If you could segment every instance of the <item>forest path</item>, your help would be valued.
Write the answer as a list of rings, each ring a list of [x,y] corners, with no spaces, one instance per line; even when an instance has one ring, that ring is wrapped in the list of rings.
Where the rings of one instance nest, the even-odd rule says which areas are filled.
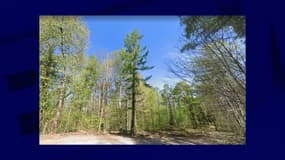
[[[224,140],[225,137],[223,136],[219,138],[220,132],[219,135],[214,135],[215,138],[204,135],[181,136],[176,136],[164,134],[162,135],[157,134],[145,135],[139,135],[135,137],[131,137],[123,135],[104,133],[85,133],[77,132],[75,133],[56,134],[50,135],[44,135],[40,136],[40,144],[96,144],[104,144],[102,145],[115,144],[129,145],[136,144],[174,144],[172,145],[181,144],[193,145],[198,144],[228,144]]]
[[[134,139],[126,137],[108,134],[84,134],[76,133],[73,133],[69,134],[60,134],[48,135],[40,136],[40,144],[135,144],[135,143]]]

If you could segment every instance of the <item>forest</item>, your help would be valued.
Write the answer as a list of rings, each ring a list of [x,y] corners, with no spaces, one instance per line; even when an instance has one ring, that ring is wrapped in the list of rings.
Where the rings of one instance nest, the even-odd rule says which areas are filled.
[[[86,141],[98,138],[106,140],[112,136],[129,138],[126,140],[134,140],[134,144],[245,144],[246,126],[246,65],[245,42],[246,38],[245,23],[245,17],[241,16],[183,16],[179,17],[180,24],[183,29],[180,51],[168,64],[168,73],[181,80],[175,84],[163,84],[162,89],[152,85],[148,82],[154,75],[144,76],[143,72],[154,69],[156,64],[148,64],[148,55],[153,54],[165,54],[163,53],[153,53],[142,41],[144,37],[143,32],[135,28],[130,32],[126,34],[121,48],[100,58],[93,54],[87,54],[86,51],[90,42],[90,31],[80,16],[40,16],[40,50],[40,106],[39,121],[40,139],[46,141],[41,143],[55,143],[68,135],[87,136]],[[55,141],[50,140],[56,135]],[[124,143],[124,139],[118,143]],[[97,144],[94,140],[91,144]],[[112,43],[112,36],[109,41]],[[113,144],[111,141],[106,144]]]

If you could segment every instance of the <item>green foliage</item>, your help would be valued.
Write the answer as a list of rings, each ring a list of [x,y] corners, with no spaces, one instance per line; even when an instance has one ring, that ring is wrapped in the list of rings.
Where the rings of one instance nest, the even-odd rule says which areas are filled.
[[[243,134],[245,130],[245,118],[244,114],[245,108],[245,59],[243,41],[237,44],[237,40],[243,40],[245,35],[243,17],[182,17],[181,20],[185,27],[187,43],[182,50],[194,49],[200,52],[194,56],[182,56],[177,66],[179,70],[171,70],[183,80],[172,86],[165,84],[162,90],[156,89],[146,83],[151,77],[143,77],[139,72],[154,68],[146,65],[148,53],[147,48],[141,46],[140,42],[143,36],[136,30],[126,35],[124,43],[124,48],[115,52],[108,54],[105,59],[99,61],[95,55],[87,56],[85,51],[88,41],[88,30],[79,17],[57,17],[45,16],[40,18],[40,134],[47,134],[53,132],[56,126],[56,133],[84,131],[94,131],[99,132],[103,131],[127,133],[130,131],[132,135],[136,132],[140,133],[181,130],[185,131],[191,129],[203,130],[212,126],[219,131],[228,131]],[[221,30],[226,31],[232,40],[225,40],[221,38]]]
[[[241,38],[245,37],[245,17],[243,16],[182,16],[181,18],[181,22],[185,27],[185,38],[189,41],[182,47],[181,51],[186,51],[190,49],[194,49],[198,46],[202,44],[204,40],[211,41],[220,35],[219,31],[223,30],[221,29],[225,29],[228,31],[234,30],[235,34],[230,34],[226,36],[231,36],[232,39],[233,38]],[[201,36],[201,35],[205,35],[206,37]]]
[[[191,103],[190,109],[190,113],[192,121],[197,121],[197,125],[201,126],[200,122],[204,124],[214,125],[216,130],[229,131],[242,135],[244,135],[245,127],[245,78],[246,74],[245,63],[245,17],[241,16],[181,16],[181,22],[185,29],[185,43],[181,49],[182,53],[175,61],[171,69],[172,73],[173,73],[180,78],[189,82],[193,85],[192,93],[199,102],[199,104],[195,104]]]
[[[137,29],[130,34],[127,34],[127,36],[125,40],[125,45],[126,49],[125,52],[122,52],[122,66],[121,70],[123,75],[126,76],[125,82],[127,91],[125,93],[130,94],[132,103],[132,109],[131,130],[131,135],[135,135],[135,118],[136,110],[135,112],[136,106],[136,97],[139,93],[138,91],[138,87],[140,82],[142,81],[146,82],[145,81],[151,78],[149,76],[145,79],[140,78],[138,71],[139,72],[140,71],[152,69],[153,67],[146,66],[146,60],[148,53],[148,52],[144,46],[143,49],[140,45],[140,40],[144,37],[137,32]]]
[[[131,82],[130,87],[133,85],[137,87],[140,81],[145,81],[149,79],[149,76],[145,79],[140,78],[138,75],[138,71],[148,70],[154,68],[152,67],[146,66],[146,60],[148,53],[146,46],[142,48],[140,45],[140,41],[143,37],[143,36],[139,34],[137,30],[136,30],[131,33],[132,34],[127,34],[127,36],[125,40],[125,44],[126,50],[121,51],[121,58],[122,66],[121,71],[123,75],[127,77],[125,80],[128,82]]]

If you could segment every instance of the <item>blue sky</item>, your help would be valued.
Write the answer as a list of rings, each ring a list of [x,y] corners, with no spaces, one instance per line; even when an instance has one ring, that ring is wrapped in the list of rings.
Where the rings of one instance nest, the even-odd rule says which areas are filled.
[[[87,52],[88,55],[94,54],[100,59],[104,58],[104,56],[111,52],[122,49],[124,46],[124,41],[126,34],[131,32],[136,28],[144,37],[141,42],[141,44],[147,46],[149,53],[147,60],[147,64],[150,66],[154,66],[154,69],[142,72],[141,72],[144,77],[152,74],[152,78],[147,82],[152,86],[160,88],[166,83],[173,85],[180,80],[172,75],[168,70],[167,64],[171,58],[174,54],[179,54],[179,40],[182,34],[182,26],[180,26],[179,18],[174,16],[89,16],[87,17],[83,17],[83,20],[86,24],[90,31],[90,39],[89,46]]]

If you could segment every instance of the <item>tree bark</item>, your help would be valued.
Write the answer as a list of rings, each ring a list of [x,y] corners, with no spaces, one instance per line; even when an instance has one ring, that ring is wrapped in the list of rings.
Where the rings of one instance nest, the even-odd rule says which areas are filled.
[[[66,83],[66,64],[65,62],[63,69],[63,80],[61,85],[59,98],[58,103],[57,109],[55,115],[53,123],[53,133],[56,133],[58,128],[58,123],[60,115],[61,110],[63,106],[65,97]],[[64,40],[63,27],[63,23],[62,23],[60,28],[58,29],[60,29],[61,37],[61,54],[63,59],[65,60],[65,53],[66,55],[64,48]],[[64,21],[64,17],[62,17],[62,22]]]
[[[122,89],[121,82],[117,82],[117,95],[118,99],[117,106],[119,114],[119,118],[118,116],[119,120],[119,131],[121,132],[123,128],[122,123],[123,119],[122,121],[122,115],[121,117],[122,111],[122,101],[121,103],[122,99],[121,101]]]
[[[173,110],[172,109],[170,97],[168,97],[168,101],[169,113],[169,125],[171,126],[175,125],[174,124]]]
[[[125,118],[125,128],[126,134],[128,131],[128,127],[129,129],[128,125],[129,127],[128,122],[129,122],[128,119],[129,115],[128,114],[128,108],[129,104],[128,106],[129,103],[127,98],[126,100],[126,104],[125,107],[126,105],[125,110],[126,108],[125,115],[126,113]]]
[[[135,88],[135,73],[133,73],[132,89],[132,113],[131,126],[131,130],[130,135],[133,136],[135,135],[135,105],[136,101]]]
[[[62,85],[60,91],[60,95],[59,97],[57,109],[54,117],[53,126],[53,133],[56,133],[58,128],[58,122],[60,117],[60,113],[64,103],[65,94],[66,86],[66,77],[65,74],[63,80]]]
[[[102,129],[103,113],[104,111],[104,98],[105,100],[104,94],[105,84],[103,81],[101,85],[101,90],[99,102],[99,120],[98,131],[100,132]]]

